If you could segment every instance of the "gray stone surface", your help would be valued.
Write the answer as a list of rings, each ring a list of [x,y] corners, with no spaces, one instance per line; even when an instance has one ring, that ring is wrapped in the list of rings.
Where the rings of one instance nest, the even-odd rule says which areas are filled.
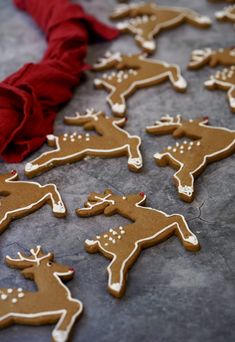
[[[36,178],[42,184],[53,182],[57,184],[69,210],[67,219],[56,219],[52,214],[50,207],[46,206],[31,215],[13,222],[0,237],[1,287],[22,287],[34,290],[34,284],[22,278],[19,271],[7,268],[3,263],[6,254],[14,256],[18,250],[26,250],[40,243],[47,251],[54,251],[58,261],[71,265],[77,270],[75,279],[68,284],[72,294],[84,303],[85,309],[83,317],[75,326],[73,340],[83,342],[155,341],[166,342],[186,341],[229,342],[235,340],[234,326],[235,314],[234,306],[235,296],[234,286],[235,278],[234,264],[235,258],[234,240],[235,236],[234,192],[235,188],[234,156],[209,166],[196,183],[197,196],[192,204],[183,203],[178,198],[172,182],[173,169],[156,167],[152,155],[174,141],[170,136],[158,138],[145,135],[144,128],[165,113],[181,113],[186,117],[201,115],[209,115],[212,124],[235,128],[235,116],[229,110],[225,92],[208,92],[203,87],[203,82],[213,71],[207,68],[197,72],[186,71],[186,65],[192,49],[209,46],[213,48],[234,45],[234,27],[229,24],[219,24],[214,20],[212,29],[203,31],[185,25],[161,34],[158,39],[156,56],[170,62],[179,63],[189,86],[186,94],[177,94],[169,83],[137,92],[128,100],[129,120],[126,128],[131,133],[139,134],[143,138],[142,150],[144,158],[144,169],[139,175],[128,171],[126,158],[103,160],[99,158],[57,168]],[[176,212],[184,215],[199,239],[202,247],[201,252],[195,253],[185,251],[176,237],[143,252],[129,274],[126,293],[122,300],[113,299],[106,291],[107,279],[105,271],[109,261],[100,255],[88,255],[82,246],[85,239],[125,221],[119,216],[108,218],[101,216],[88,219],[78,219],[73,210],[82,205],[88,193],[95,190],[100,191],[109,186],[120,194],[143,191],[148,195],[147,205],[172,213]],[[0,0],[0,78],[4,78],[26,62],[39,60],[46,47],[43,35],[28,16],[16,10],[10,0]],[[75,110],[84,111],[88,106],[110,112],[105,100],[106,92],[93,89],[93,74],[88,72],[86,81],[78,87],[73,99],[58,115],[55,125],[55,133],[70,132],[73,128],[63,126],[62,119],[65,114],[73,115]],[[41,342],[50,340],[53,326],[31,327],[16,325],[0,331],[0,342],[34,341]],[[131,37],[123,37],[114,42],[90,46],[88,59],[91,63],[107,49],[133,52],[138,51]],[[115,0],[82,0],[83,5],[92,13],[108,22],[107,16],[115,4]],[[214,11],[223,7],[223,3],[212,5],[205,0],[191,1],[191,7],[213,18]],[[1,164],[1,173],[17,167],[22,179],[26,179],[23,173],[24,163],[16,165]],[[177,0],[173,5],[188,6],[188,0]],[[170,0],[158,0],[159,4],[173,4]],[[34,157],[48,148],[44,146],[30,158]]]

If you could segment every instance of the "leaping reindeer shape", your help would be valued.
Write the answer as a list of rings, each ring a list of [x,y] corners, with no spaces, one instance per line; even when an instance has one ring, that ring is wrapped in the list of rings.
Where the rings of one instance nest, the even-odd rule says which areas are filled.
[[[199,249],[199,244],[196,237],[189,228],[183,216],[178,214],[168,215],[161,211],[147,207],[143,207],[146,197],[144,193],[121,196],[113,194],[111,190],[105,190],[104,194],[92,193],[88,196],[88,201],[84,204],[84,208],[75,210],[80,217],[87,217],[103,213],[107,216],[118,214],[134,222],[124,226],[113,228],[101,235],[97,235],[93,240],[85,240],[85,249],[90,253],[101,252],[106,258],[113,259],[108,267],[108,290],[114,296],[121,297],[125,291],[126,279],[128,271],[140,254],[142,249],[155,245],[175,234],[180,240],[186,249],[195,251]]]
[[[76,320],[81,315],[83,308],[83,304],[78,300],[72,298],[70,291],[62,282],[62,280],[67,281],[71,280],[75,274],[73,269],[53,261],[53,253],[44,254],[39,245],[37,248],[30,250],[32,256],[26,256],[19,252],[18,258],[14,259],[8,256],[6,258],[6,262],[9,267],[17,268],[23,270],[22,274],[25,278],[33,280],[36,284],[38,290],[35,292],[25,291],[21,288],[16,289],[8,288],[0,288],[0,329],[13,324],[36,325],[52,324],[58,322],[52,333],[53,340],[56,342],[63,342],[67,341],[72,328]]]
[[[184,119],[178,114],[175,118],[168,116],[162,117],[160,121],[156,121],[155,125],[146,128],[148,133],[158,135],[167,134],[171,134],[176,138],[187,137],[193,140],[191,141],[184,140],[182,144],[177,142],[175,146],[166,148],[163,153],[156,153],[154,156],[156,163],[160,166],[165,166],[169,165],[178,170],[174,175],[174,180],[178,189],[179,196],[183,201],[190,202],[193,200],[194,192],[194,179],[200,175],[209,163],[223,159],[231,155],[235,152],[235,131],[220,127],[213,127],[207,126],[208,121],[207,117],[192,120]]]
[[[49,203],[52,207],[53,212],[56,217],[61,217],[66,216],[66,209],[57,188],[54,184],[48,184],[43,186],[38,183],[34,182],[18,181],[18,173],[14,170],[10,173],[0,175],[0,195],[4,197],[2,197],[0,203],[0,233],[7,228],[7,227],[13,219],[19,218],[37,210],[45,204]]]
[[[126,109],[126,98],[136,91],[139,88],[156,85],[167,80],[171,82],[175,90],[181,92],[186,91],[187,84],[184,78],[182,77],[180,69],[177,65],[171,64],[161,61],[147,58],[143,55],[138,54],[130,55],[123,55],[119,53],[115,53],[107,52],[104,58],[100,58],[97,64],[94,65],[94,71],[101,71],[114,68],[118,71],[110,74],[103,74],[103,78],[96,78],[93,83],[97,89],[103,88],[110,93],[107,98],[107,101],[110,105],[113,113],[118,116],[124,116]]]
[[[129,18],[122,22],[118,23],[117,27],[122,31],[134,35],[135,40],[140,46],[140,47],[149,52],[154,51],[156,47],[154,39],[162,30],[172,28],[181,24],[186,23],[201,28],[207,28],[211,25],[211,21],[208,17],[199,15],[198,13],[190,9],[184,8],[159,6],[154,3],[138,3],[140,4],[121,5],[116,8],[111,15],[111,19],[122,19]]]
[[[48,145],[56,148],[55,150],[43,153],[41,156],[26,164],[25,169],[26,176],[32,177],[49,169],[57,165],[61,165],[78,161],[88,156],[96,157],[97,156],[105,158],[124,156],[128,155],[128,166],[130,170],[136,172],[140,170],[143,163],[140,151],[141,139],[137,136],[131,135],[121,128],[125,125],[126,120],[105,116],[104,112],[94,112],[94,110],[87,110],[86,115],[80,115],[78,112],[76,117],[66,117],[64,121],[69,125],[83,125],[85,130],[94,130],[100,135],[94,135],[90,136],[89,133],[82,135],[74,133],[69,136],[66,132],[63,136],[57,136],[51,135],[47,136]]]

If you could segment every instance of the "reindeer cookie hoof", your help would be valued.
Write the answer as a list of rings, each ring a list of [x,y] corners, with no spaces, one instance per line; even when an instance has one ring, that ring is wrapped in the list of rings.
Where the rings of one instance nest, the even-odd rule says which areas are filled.
[[[215,13],[215,16],[217,20],[222,20],[226,17],[226,13],[223,11],[219,11]]]
[[[28,173],[26,172],[31,172],[38,169],[39,167],[39,165],[37,164],[32,164],[29,162],[30,163],[26,163],[25,168],[25,172]]]
[[[206,27],[210,26],[212,22],[209,17],[205,16],[202,16],[198,18],[198,22],[201,24],[205,24]]]
[[[230,106],[232,111],[235,112],[235,99],[233,98],[229,100]]]
[[[68,337],[68,336],[67,332],[60,330],[56,330],[58,331],[54,331],[52,334],[52,336],[55,342],[66,342]]]
[[[185,79],[182,77],[181,77],[176,81],[175,80],[174,85],[176,89],[176,90],[181,91],[185,91],[187,87],[187,83]]]
[[[206,81],[205,80],[204,85],[209,89],[213,89],[215,85],[215,80],[214,79],[210,79]]]
[[[62,203],[57,203],[59,204],[53,204],[53,211],[54,213],[57,217],[64,216],[65,212],[66,214],[66,209]]]
[[[151,41],[144,41],[142,44],[143,48],[150,52],[154,51],[156,47],[156,46],[155,42]]]
[[[48,141],[54,141],[55,140],[55,136],[52,134],[50,134],[46,136]]]
[[[120,283],[114,283],[109,285],[109,289],[111,293],[112,294],[117,297],[120,297],[121,288],[122,288]]]
[[[95,80],[94,78],[94,85],[99,87],[100,86],[101,86],[103,82],[102,81],[102,80],[96,78]]]
[[[141,169],[143,165],[142,159],[140,158],[129,158],[128,163],[129,168],[133,171],[137,171]]]
[[[166,166],[168,164],[167,159],[167,155],[163,153],[164,154],[159,153],[155,153],[157,154],[154,154],[154,158],[157,164],[157,165],[162,166]]]
[[[123,116],[125,112],[126,108],[124,104],[119,104],[117,103],[112,105],[112,110],[114,113],[115,114],[119,116]]]
[[[97,240],[92,240],[86,239],[85,242],[85,247],[86,251],[90,253],[94,253],[97,252],[98,248],[98,244]]]
[[[191,202],[193,198],[192,199],[193,195],[194,191],[193,192],[193,187],[189,186],[178,186],[178,192],[181,198],[186,201],[189,202]]]

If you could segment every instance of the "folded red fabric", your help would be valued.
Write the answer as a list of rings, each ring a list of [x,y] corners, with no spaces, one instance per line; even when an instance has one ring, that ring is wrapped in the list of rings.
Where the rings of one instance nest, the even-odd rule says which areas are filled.
[[[103,24],[92,16],[87,14],[80,5],[70,3],[68,0],[13,0],[16,6],[31,15],[45,33],[48,43],[48,48],[42,60],[38,64],[30,63],[25,65],[18,71],[0,83],[0,155],[6,162],[20,162],[30,153],[37,149],[45,140],[46,135],[52,133],[53,125],[57,111],[71,98],[74,88],[78,85],[83,71],[89,67],[85,62],[88,42],[99,38],[110,40],[118,36],[118,31]]]

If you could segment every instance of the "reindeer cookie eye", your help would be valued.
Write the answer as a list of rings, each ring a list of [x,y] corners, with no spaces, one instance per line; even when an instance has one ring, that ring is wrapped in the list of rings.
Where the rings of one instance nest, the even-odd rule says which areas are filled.
[[[48,262],[47,265],[48,267],[52,267],[52,262]]]

